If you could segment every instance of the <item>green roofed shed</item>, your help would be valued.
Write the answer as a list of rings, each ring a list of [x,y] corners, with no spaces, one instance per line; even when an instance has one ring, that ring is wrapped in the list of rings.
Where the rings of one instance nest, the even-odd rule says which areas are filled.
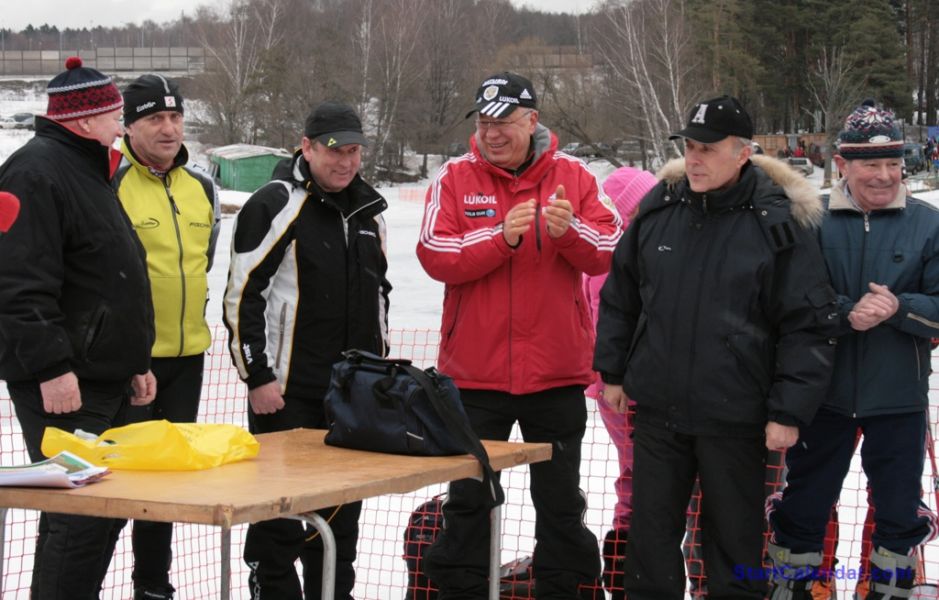
[[[212,165],[212,172],[223,188],[246,192],[253,192],[270,180],[275,165],[284,158],[290,157],[291,153],[281,149],[245,144],[235,144],[211,149],[206,152]]]

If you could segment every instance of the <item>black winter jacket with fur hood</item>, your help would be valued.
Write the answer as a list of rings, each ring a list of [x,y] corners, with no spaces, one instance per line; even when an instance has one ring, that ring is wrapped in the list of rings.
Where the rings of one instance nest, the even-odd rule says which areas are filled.
[[[614,254],[613,265],[601,295],[594,367],[608,383],[623,384],[626,394],[637,403],[637,419],[677,432],[695,435],[761,436],[768,420],[792,426],[810,422],[829,385],[834,348],[831,338],[835,299],[814,231],[825,212],[819,197],[803,178],[784,164],[768,157],[755,157],[743,167],[740,180],[726,191],[698,195],[689,188],[683,160],[671,161],[659,175],[664,180],[643,199],[638,216],[624,234]]]

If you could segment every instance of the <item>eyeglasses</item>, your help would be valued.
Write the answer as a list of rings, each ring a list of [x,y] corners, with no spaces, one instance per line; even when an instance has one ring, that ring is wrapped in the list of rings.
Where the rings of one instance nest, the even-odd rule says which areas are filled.
[[[521,121],[533,113],[533,110],[528,110],[518,118],[511,120],[500,121],[496,120],[482,120],[477,117],[475,122],[477,130],[483,133],[490,129],[494,129],[501,132],[507,130],[509,126]]]

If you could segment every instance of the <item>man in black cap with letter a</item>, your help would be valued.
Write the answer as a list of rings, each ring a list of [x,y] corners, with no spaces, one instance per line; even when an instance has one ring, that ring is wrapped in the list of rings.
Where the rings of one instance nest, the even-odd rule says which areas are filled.
[[[123,90],[125,135],[122,146],[123,160],[111,182],[147,253],[147,263],[155,314],[156,336],[152,351],[152,369],[158,384],[158,395],[150,405],[128,409],[128,423],[164,419],[174,422],[195,422],[199,408],[205,352],[212,340],[205,316],[208,289],[207,272],[211,267],[219,225],[219,205],[214,184],[208,176],[187,166],[188,153],[183,143],[184,107],[178,84],[159,74],[146,74],[135,79]],[[133,579],[135,600],[170,600],[175,590],[169,581],[173,524],[134,520],[132,538],[134,557]]]
[[[764,599],[767,585],[761,571],[766,450],[784,449],[796,443],[801,425],[809,424],[828,386],[834,349],[827,339],[835,300],[814,233],[824,213],[819,197],[801,176],[776,159],[751,155],[752,123],[737,99],[725,96],[698,103],[690,112],[687,127],[672,136],[684,139],[685,157],[668,163],[660,174],[662,181],[643,199],[638,214],[617,246],[610,274],[602,290],[594,365],[606,384],[603,399],[622,410],[630,398],[637,403],[634,433],[633,523],[626,549],[624,588],[629,600],[679,600],[684,597],[685,581],[681,544],[685,529],[685,513],[696,476],[700,478],[704,561],[710,599]]]
[[[238,215],[233,234],[229,279],[224,302],[224,319],[230,335],[230,350],[239,374],[248,386],[248,422],[252,434],[279,431],[300,427],[327,429],[323,406],[333,364],[342,359],[341,352],[353,347],[382,355],[388,354],[387,315],[390,285],[386,278],[385,227],[381,214],[387,207],[386,201],[358,175],[365,138],[359,118],[351,107],[337,102],[323,102],[308,115],[300,147],[286,170],[251,196]],[[249,587],[251,599],[303,600],[304,596],[294,567],[298,557],[303,564],[305,598],[318,598],[322,584],[323,545],[319,536],[295,520],[281,519],[252,524],[248,530],[243,557],[250,568]],[[360,501],[318,511],[330,524],[337,546],[335,599],[352,599]]]

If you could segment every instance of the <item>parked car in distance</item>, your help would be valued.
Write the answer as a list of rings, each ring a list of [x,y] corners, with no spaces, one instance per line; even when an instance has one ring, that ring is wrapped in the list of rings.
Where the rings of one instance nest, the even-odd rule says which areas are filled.
[[[814,171],[814,167],[811,162],[807,157],[791,157],[787,159],[790,167],[800,172],[805,176],[811,175]]]
[[[593,155],[598,157],[611,156],[615,155],[615,152],[610,145],[603,142],[596,142],[592,148]]]
[[[818,144],[814,143],[809,146],[808,153],[808,157],[813,165],[819,168],[823,168],[825,165],[826,154],[828,153],[827,144]]]
[[[448,156],[452,157],[456,156],[460,156],[467,153],[469,151],[465,143],[459,142],[451,142],[446,148],[445,152],[447,157]]]
[[[642,154],[642,147],[638,139],[628,139],[620,138],[613,140],[610,144],[611,149],[616,156],[622,159],[633,161],[641,160]]]
[[[577,142],[570,142],[561,148],[561,151],[567,154],[576,156],[576,153],[581,144]]]
[[[35,117],[33,113],[23,112],[25,113],[17,113],[12,116],[12,119],[14,123],[14,128],[19,129],[27,129],[32,130],[34,127]]]
[[[595,150],[590,145],[577,142],[572,142],[565,145],[561,150],[562,152],[578,157],[590,157],[595,155]]]
[[[904,164],[907,174],[915,174],[926,167],[926,163],[921,144],[914,143],[905,143],[903,148],[904,156]]]
[[[593,144],[586,144],[578,142],[572,142],[565,145],[560,151],[578,157],[590,158],[601,157],[605,155],[613,155],[613,151],[609,145],[602,142],[597,142]]]

